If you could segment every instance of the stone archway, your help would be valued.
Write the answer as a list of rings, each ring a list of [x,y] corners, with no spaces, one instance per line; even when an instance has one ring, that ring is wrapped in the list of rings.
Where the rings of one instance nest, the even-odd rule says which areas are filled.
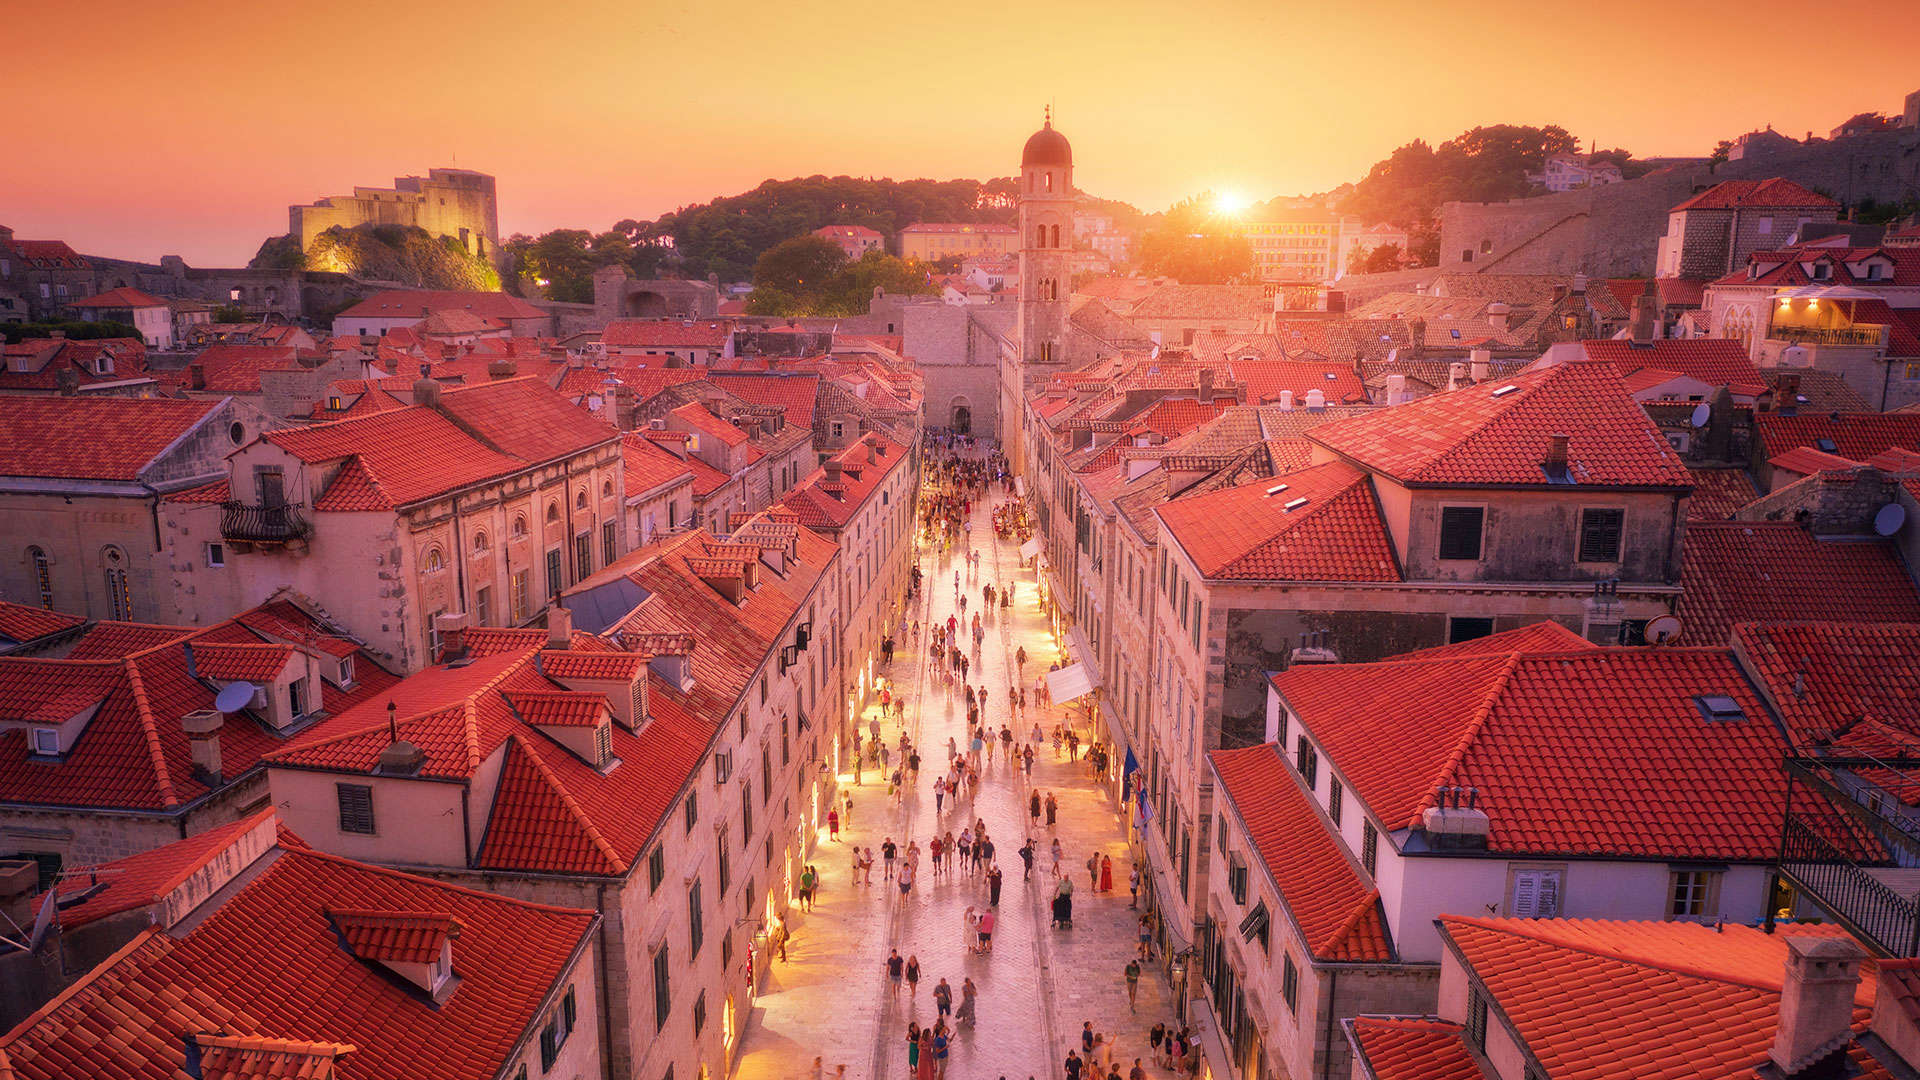
[[[636,289],[625,295],[621,315],[628,318],[664,318],[668,316],[669,308],[667,299],[662,293],[644,289]]]
[[[970,402],[964,397],[955,397],[952,403],[950,413],[950,427],[953,432],[959,434],[971,434],[972,413]]]

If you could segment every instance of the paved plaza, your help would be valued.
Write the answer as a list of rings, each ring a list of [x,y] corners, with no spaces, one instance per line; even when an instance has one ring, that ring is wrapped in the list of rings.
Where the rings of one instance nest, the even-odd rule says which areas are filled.
[[[850,1080],[909,1076],[905,1035],[909,1021],[934,1022],[934,986],[946,978],[960,1004],[963,978],[978,986],[977,1023],[958,1027],[946,1073],[948,1080],[1057,1077],[1086,1020],[1116,1046],[1114,1061],[1125,1078],[1137,1056],[1156,1078],[1145,1034],[1156,1021],[1172,1022],[1167,992],[1152,963],[1144,963],[1136,1008],[1130,1011],[1122,969],[1136,950],[1138,912],[1129,909],[1126,825],[1083,762],[1070,762],[1048,742],[1038,745],[1031,786],[1057,797],[1057,826],[1029,827],[1029,784],[1003,753],[983,762],[978,796],[936,809],[933,783],[945,773],[948,739],[967,752],[966,709],[961,685],[944,683],[928,658],[925,627],[958,613],[953,574],[959,569],[970,615],[980,609],[982,584],[1017,585],[1013,606],[984,615],[985,647],[974,657],[967,681],[990,692],[985,716],[995,729],[1007,722],[1023,746],[1036,720],[1049,733],[1062,711],[1031,706],[1033,679],[1060,658],[1039,605],[1033,571],[1019,567],[1018,541],[994,539],[990,506],[1011,497],[997,492],[971,507],[972,545],[982,554],[977,575],[966,572],[962,543],[947,558],[922,546],[924,584],[908,615],[924,628],[920,638],[899,640],[891,675],[906,700],[904,731],[924,755],[919,777],[893,803],[882,775],[868,766],[858,784],[844,771],[841,790],[853,793],[853,812],[837,843],[822,838],[813,860],[824,881],[814,910],[793,915],[786,960],[772,963],[743,1034],[738,1074],[747,1080],[809,1077],[816,1055],[828,1079],[843,1065]],[[971,953],[965,948],[965,911],[988,904],[985,873],[935,877],[924,853],[913,890],[904,900],[877,860],[884,839],[926,845],[936,831],[957,833],[976,818],[984,819],[1004,880],[992,953]],[[1049,904],[1055,890],[1050,843],[1055,836],[1062,844],[1061,872],[1075,874],[1072,928],[1051,928]],[[919,959],[922,972],[917,994],[890,993],[885,967],[890,948]],[[1113,893],[1090,889],[1086,861],[1095,849],[1113,858]],[[1027,716],[1009,719],[1007,689],[1019,679],[1029,691]],[[876,851],[871,885],[854,881],[855,846]],[[1029,834],[1039,843],[1031,880],[1023,880],[1019,848]],[[897,766],[901,725],[887,719],[881,728]],[[1021,646],[1028,656],[1024,680],[1012,669]],[[881,711],[876,702],[860,720],[862,735]]]

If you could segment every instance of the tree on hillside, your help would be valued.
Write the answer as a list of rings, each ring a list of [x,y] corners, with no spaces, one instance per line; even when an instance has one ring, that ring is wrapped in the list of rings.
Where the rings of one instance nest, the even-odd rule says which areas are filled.
[[[1370,274],[1394,271],[1402,268],[1404,254],[1399,244],[1386,244],[1368,248],[1355,248],[1349,255],[1347,272],[1351,274]]]
[[[838,246],[818,237],[800,236],[777,245],[758,259],[754,281],[755,287],[746,304],[750,314],[797,316],[846,316],[866,313],[875,288],[896,294],[923,295],[933,291],[926,264],[897,258],[880,251],[869,251],[858,261],[848,262]]]
[[[759,257],[755,264],[753,280],[756,287],[770,287],[787,294],[800,297],[824,295],[834,278],[847,264],[845,253],[839,246],[823,238],[804,235],[791,238],[774,246]]]
[[[1236,220],[1213,211],[1216,200],[1211,191],[1182,200],[1153,220],[1140,243],[1137,260],[1146,273],[1171,277],[1184,284],[1220,284],[1250,281],[1253,276],[1252,248]]]
[[[1528,194],[1527,173],[1540,170],[1550,155],[1578,151],[1577,139],[1560,126],[1496,125],[1471,129],[1435,148],[1418,139],[1398,148],[1386,159],[1377,163],[1341,202],[1339,208],[1368,222],[1388,222],[1410,231],[1410,253],[1417,259],[1430,258],[1428,251],[1438,252],[1436,213],[1445,201],[1493,202]]]

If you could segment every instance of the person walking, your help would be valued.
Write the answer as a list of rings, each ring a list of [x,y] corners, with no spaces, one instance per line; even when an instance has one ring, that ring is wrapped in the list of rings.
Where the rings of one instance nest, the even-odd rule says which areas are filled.
[[[1054,794],[1049,790],[1044,801],[1046,824],[1050,830],[1056,826],[1057,802]]]
[[[1057,877],[1061,876],[1062,846],[1058,837],[1052,839],[1051,848],[1052,862],[1051,873]]]
[[[970,977],[963,977],[963,983],[961,992],[962,998],[961,1003],[956,1013],[956,1022],[971,1026],[975,1023],[977,989]]]
[[[905,962],[896,949],[892,949],[885,965],[886,972],[889,983],[889,996],[895,996],[900,986]]]
[[[1112,864],[1110,855],[1102,855],[1101,858],[1099,891],[1106,892],[1113,892],[1113,883]]]
[[[936,1005],[938,1018],[944,1018],[951,1015],[953,1006],[953,991],[947,980],[943,976],[933,990],[933,997]],[[1137,971],[1137,963],[1130,965]]]
[[[1129,909],[1135,909],[1137,905],[1140,880],[1140,870],[1137,862],[1130,867],[1129,878],[1130,898]]]
[[[902,867],[898,874],[897,881],[903,904],[912,889],[916,870],[911,862]]]
[[[1083,1063],[1076,1050],[1070,1048],[1063,1065],[1065,1080],[1081,1080],[1083,1068]]]
[[[1018,850],[1023,863],[1023,881],[1030,881],[1035,858],[1035,842],[1030,836],[1024,845]]]
[[[1138,924],[1138,950],[1140,958],[1151,958],[1152,923],[1152,914],[1148,912],[1142,912]]]
[[[917,1022],[909,1022],[906,1034],[907,1064],[909,1077],[917,1079],[919,1075],[918,1071],[921,1055],[921,1037],[922,1033]]]
[[[985,953],[992,953],[992,938],[998,918],[993,910],[987,909],[981,913],[979,920],[979,938],[980,950]]]
[[[1030,793],[1029,802],[1030,823],[1037,828],[1042,810],[1042,803],[1040,793],[1036,790]]]
[[[989,871],[987,877],[990,894],[990,906],[998,907],[1002,886],[1002,874],[996,863]]]
[[[1089,886],[1090,890],[1099,892],[1099,877],[1100,855],[1097,851],[1090,854],[1087,864],[1090,879]]]
[[[827,818],[831,842],[839,842],[840,817],[838,809],[834,808],[829,810]]]
[[[905,967],[905,975],[911,998],[917,998],[917,987],[921,973],[921,968],[916,954],[910,954]]]
[[[897,854],[897,846],[892,838],[888,835],[883,842],[881,849],[883,861],[883,881],[893,881],[895,874],[895,862]]]
[[[1138,959],[1134,958],[1129,960],[1124,969],[1124,976],[1127,984],[1130,1012],[1136,1011],[1137,1001],[1138,985],[1141,972],[1141,966]]]
[[[949,1052],[950,1041],[943,1026],[936,1026],[932,1041],[932,1046],[934,1065],[934,1080],[944,1080]]]

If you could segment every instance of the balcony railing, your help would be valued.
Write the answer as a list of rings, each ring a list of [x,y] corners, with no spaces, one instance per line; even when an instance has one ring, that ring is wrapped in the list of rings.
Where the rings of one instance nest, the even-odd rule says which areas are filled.
[[[1774,340],[1802,344],[1846,346],[1877,346],[1883,342],[1884,327],[1868,324],[1841,328],[1829,328],[1786,326],[1775,326],[1768,336]]]
[[[222,521],[222,534],[227,541],[275,544],[307,539],[311,532],[311,525],[298,504],[254,505],[231,501],[225,503]]]
[[[1807,897],[1887,956],[1920,956],[1920,899],[1901,887],[1920,879],[1920,833],[1901,802],[1882,784],[1889,780],[1898,782],[1907,769],[1907,762],[1815,756],[1789,758],[1785,766],[1790,781],[1789,810],[1783,823],[1779,871]]]

